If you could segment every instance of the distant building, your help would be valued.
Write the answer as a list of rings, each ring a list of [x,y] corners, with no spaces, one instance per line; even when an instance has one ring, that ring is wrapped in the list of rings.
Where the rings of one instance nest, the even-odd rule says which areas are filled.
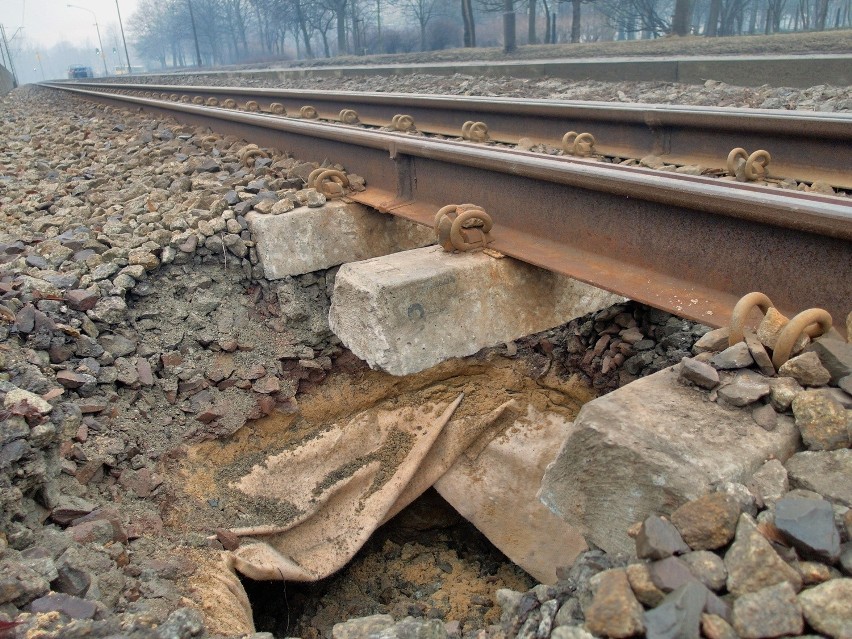
[[[114,67],[114,75],[128,75],[128,66],[124,65]],[[130,73],[141,73],[145,72],[145,67],[141,66],[130,66]]]

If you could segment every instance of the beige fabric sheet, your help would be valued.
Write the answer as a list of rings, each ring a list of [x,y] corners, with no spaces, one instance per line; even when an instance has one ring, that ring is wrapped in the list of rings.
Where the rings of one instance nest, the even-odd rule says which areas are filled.
[[[511,559],[542,582],[555,582],[555,567],[569,564],[586,544],[574,529],[548,511],[536,498],[544,468],[561,445],[572,423],[562,414],[537,411],[536,407],[511,400],[486,414],[453,419],[454,412],[463,400],[462,394],[450,405],[373,409],[336,425],[293,449],[265,458],[231,485],[249,498],[263,497],[291,504],[301,513],[282,527],[272,520],[268,524],[231,530],[243,538],[240,547],[225,556],[227,566],[255,580],[314,581],[329,576],[344,566],[377,529],[433,485],[464,516],[473,523]]]

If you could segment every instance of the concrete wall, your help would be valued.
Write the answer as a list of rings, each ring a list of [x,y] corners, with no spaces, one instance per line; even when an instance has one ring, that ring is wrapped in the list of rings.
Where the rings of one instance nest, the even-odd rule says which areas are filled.
[[[13,86],[13,77],[10,71],[9,71],[4,67],[0,64],[0,95],[4,95],[8,93],[12,90]]]

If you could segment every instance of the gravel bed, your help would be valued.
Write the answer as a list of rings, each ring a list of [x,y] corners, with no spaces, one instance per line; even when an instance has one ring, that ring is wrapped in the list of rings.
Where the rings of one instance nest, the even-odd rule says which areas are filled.
[[[335,270],[271,282],[264,278],[244,216],[249,211],[276,216],[300,204],[322,205],[324,197],[303,185],[314,166],[243,142],[120,109],[104,107],[49,90],[30,88],[14,92],[0,103],[6,148],[0,152],[0,394],[3,406],[0,447],[0,621],[22,620],[21,633],[38,628],[49,636],[111,636],[120,625],[130,637],[190,637],[206,632],[197,611],[183,607],[171,625],[162,626],[177,607],[193,601],[187,585],[197,567],[196,553],[211,553],[208,533],[239,516],[228,506],[191,510],[176,502],[181,488],[173,467],[185,444],[232,435],[249,419],[298,410],[298,395],[321,383],[342,357],[358,369],[328,329],[327,314]],[[612,324],[590,318],[518,344],[511,356],[528,358],[530,370],[547,370],[555,350],[563,375],[575,369],[597,388],[609,388],[677,361],[679,341],[657,347],[657,341],[675,331],[667,314],[631,306],[629,323],[648,336],[641,352],[619,339],[611,339],[591,358],[582,355]],[[694,342],[691,325],[678,326]],[[510,582],[489,582],[492,589]]]
[[[265,279],[243,213],[253,207],[286,210],[309,201],[325,202],[300,176],[316,168],[276,152],[267,153],[238,140],[86,102],[45,89],[24,88],[2,100],[4,149],[0,153],[0,391],[3,401],[0,440],[0,621],[21,620],[20,633],[40,631],[44,637],[115,636],[182,638],[206,633],[200,612],[193,608],[188,582],[198,567],[187,555],[209,549],[205,535],[187,530],[187,517],[173,512],[177,478],[169,472],[183,445],[233,434],[249,419],[297,410],[296,392],[322,380],[342,350],[327,327],[328,290],[334,274],[318,273],[271,282]],[[215,511],[204,514],[205,528],[215,524]]]
[[[273,151],[263,153],[238,141],[119,109],[106,108],[45,89],[22,89],[2,100],[4,149],[0,154],[0,394],[4,407],[0,443],[0,621],[24,618],[22,631],[39,627],[50,636],[109,636],[120,623],[138,636],[161,637],[150,626],[164,622],[181,601],[195,567],[187,552],[212,552],[206,534],[236,516],[227,506],[189,513],[174,504],[179,480],[173,476],[174,457],[186,443],[230,436],[248,420],[274,411],[288,413],[298,409],[298,395],[320,383],[345,353],[329,330],[326,319],[335,270],[272,282],[264,278],[243,216],[250,210],[274,216],[302,203],[323,204],[319,193],[301,187],[313,167]],[[553,364],[564,376],[577,371],[595,388],[608,389],[674,362],[701,332],[664,313],[633,305],[609,313],[609,320],[588,318],[517,344],[510,356],[527,358],[529,370],[546,371]],[[609,335],[629,324],[647,338],[637,347]],[[185,637],[203,632],[196,612],[179,614]],[[36,613],[60,610],[67,627]],[[606,329],[606,342],[589,358],[584,351],[599,343]]]
[[[574,81],[552,78],[530,79],[503,77],[486,78],[461,74],[446,76],[423,74],[387,77],[373,76],[357,76],[342,78],[308,78],[277,80],[255,77],[247,70],[244,75],[236,73],[224,78],[198,74],[182,74],[133,77],[134,82],[146,84],[233,86],[303,90],[337,90],[359,92],[383,92],[564,100],[599,101],[628,103],[670,104],[831,112],[852,112],[852,87],[823,85],[806,88],[774,87],[768,84],[758,87],[739,87],[708,79],[703,86],[666,82],[628,82]]]
[[[230,437],[250,419],[298,411],[300,397],[337,369],[364,370],[329,332],[326,317],[335,270],[272,282],[264,278],[244,216],[250,209],[273,216],[303,204],[322,205],[322,196],[303,184],[314,165],[225,136],[122,109],[104,107],[44,89],[22,89],[0,102],[0,285],[0,636],[178,639],[236,634],[207,627],[192,578],[224,548],[208,534],[239,515],[211,496],[191,508],[176,470],[189,443]],[[479,588],[456,606],[458,618],[449,618],[445,602],[425,600],[422,588],[439,592],[448,569],[424,565],[420,582],[395,578],[365,586],[362,608],[341,604],[340,597],[361,588],[353,578],[333,585],[328,600],[303,605],[302,636],[326,636],[335,623],[374,612],[383,616],[332,631],[337,637],[368,637],[364,624],[383,637],[546,637],[630,636],[654,609],[686,611],[695,618],[695,602],[708,588],[733,605],[732,622],[742,636],[762,637],[760,609],[786,606],[783,634],[801,634],[807,626],[830,637],[845,636],[849,611],[830,602],[849,602],[851,517],[842,497],[788,491],[787,475],[770,464],[760,485],[720,487],[718,508],[695,507],[671,518],[682,537],[679,543],[662,519],[650,517],[637,532],[637,560],[591,552],[563,570],[559,584],[524,590],[530,582],[494,557],[470,562],[446,535],[435,548],[422,548],[423,534],[389,540],[358,561],[384,576],[398,562],[436,557]],[[593,388],[604,392],[677,362],[714,339],[706,328],[630,302],[489,352],[489,356],[521,359],[534,380],[553,368],[562,378],[577,373]],[[850,451],[836,428],[842,390],[803,391],[802,410],[817,416],[802,430],[809,448],[835,456]],[[681,554],[696,577],[672,581],[646,580],[642,571]],[[801,499],[830,519],[800,517],[788,525],[775,519],[782,500]],[[819,366],[789,373],[811,387],[827,385]],[[771,524],[781,531],[773,547],[754,534]],[[720,620],[702,620],[716,635],[728,636]],[[267,627],[282,637],[287,628],[278,617]],[[707,546],[695,529],[725,543]],[[759,568],[766,579],[737,582]],[[724,587],[717,576],[720,561],[729,572]],[[793,399],[775,410],[796,412]]]

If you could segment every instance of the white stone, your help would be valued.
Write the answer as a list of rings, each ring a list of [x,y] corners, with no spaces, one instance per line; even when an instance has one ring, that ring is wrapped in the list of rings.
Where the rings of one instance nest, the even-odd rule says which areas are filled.
[[[4,408],[9,409],[22,401],[41,414],[47,414],[52,411],[53,406],[39,396],[26,390],[18,388],[14,388],[7,393],[4,400]]]
[[[326,269],[343,264],[433,244],[436,237],[432,229],[391,215],[376,212],[360,204],[332,201],[318,208],[301,207],[272,216],[250,213],[246,216],[266,278],[274,280]]]
[[[572,427],[566,416],[553,412],[542,412],[529,404],[526,413],[522,413],[481,451],[467,451],[434,485],[437,491],[464,517],[515,563],[540,582],[550,584],[557,583],[556,567],[571,565],[579,554],[588,548],[579,532],[545,507],[536,497],[542,475]]]
[[[730,410],[708,401],[705,392],[678,383],[676,370],[669,368],[584,404],[555,461],[546,470],[539,497],[548,507],[582,532],[590,542],[609,552],[630,552],[635,544],[625,533],[631,525],[653,513],[666,515],[685,502],[711,492],[725,482],[746,483],[768,458],[786,460],[796,451],[799,436],[792,419],[780,415],[777,428],[770,433],[754,423],[749,410]]]
[[[468,356],[485,347],[501,344],[563,324],[575,318],[622,301],[621,297],[570,278],[508,258],[497,259],[481,252],[465,253],[447,253],[440,247],[428,247],[344,265],[337,274],[329,320],[331,328],[351,351],[370,365],[395,375],[411,374],[431,367],[450,358]]]

